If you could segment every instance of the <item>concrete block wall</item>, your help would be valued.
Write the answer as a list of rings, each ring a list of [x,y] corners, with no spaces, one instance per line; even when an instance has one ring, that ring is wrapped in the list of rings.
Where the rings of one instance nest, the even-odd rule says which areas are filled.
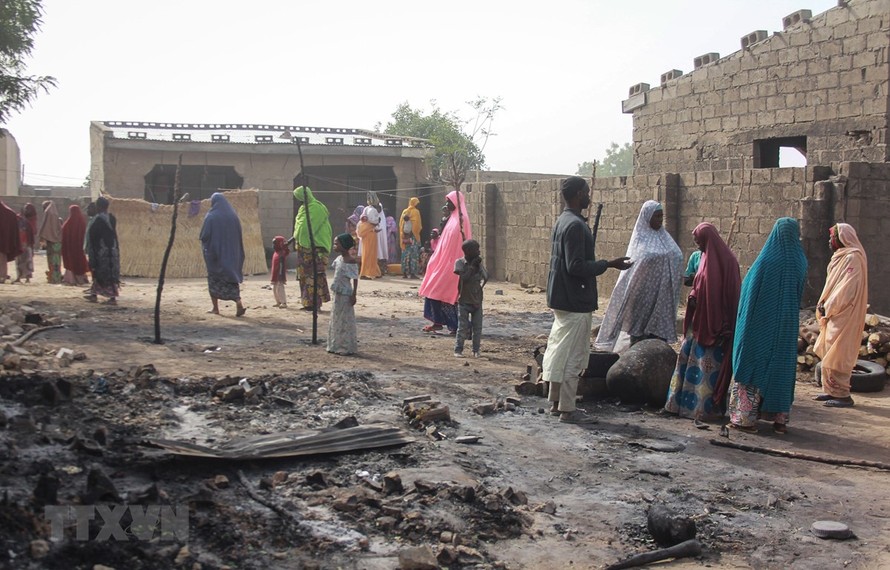
[[[822,167],[669,173],[598,179],[592,191],[591,226],[596,203],[603,203],[596,248],[597,258],[608,259],[624,255],[641,206],[648,198],[661,201],[665,210],[665,224],[686,257],[696,248],[691,233],[703,220],[714,224],[737,256],[743,276],[761,250],[777,218],[787,216],[800,219],[803,244],[809,263],[804,305],[814,304],[823,285],[830,253],[827,246],[827,229],[837,221],[846,221],[856,227],[869,256],[870,280],[870,301],[874,311],[890,314],[890,290],[882,285],[890,276],[890,256],[883,244],[890,231],[890,163],[842,163],[839,174],[830,178]],[[468,206],[475,238],[480,241],[489,270],[496,279],[545,287],[549,268],[551,229],[563,206],[558,190],[562,178],[549,180],[495,182],[469,189]],[[619,273],[610,269],[598,281],[601,298],[609,296]]]
[[[556,219],[564,207],[558,190],[561,179],[524,180],[495,183],[465,185],[467,204],[475,238],[486,256],[486,266],[494,278],[530,285],[546,286],[550,255],[550,234]]]
[[[0,128],[0,196],[17,196],[19,193],[19,189],[21,181],[21,155],[19,147],[13,135],[6,129]]]
[[[843,161],[883,162],[890,160],[888,145],[888,103],[890,99],[890,4],[887,0],[851,0],[807,21],[796,24],[784,31],[646,92],[646,104],[634,110],[634,173],[645,173],[729,170],[753,166],[754,140],[783,137],[806,137],[808,164],[833,165]]]
[[[841,165],[838,179],[844,181],[843,191],[837,196],[835,204],[835,220],[850,223],[856,230],[868,258],[869,280],[869,301],[872,311],[890,316],[890,292],[887,285],[890,281],[890,256],[888,252],[887,239],[890,234],[890,164],[864,163],[845,163]],[[823,238],[823,245],[827,248],[827,231]]]
[[[277,234],[289,239],[293,234],[294,222],[293,196],[292,192],[276,190],[272,191],[266,191],[261,188],[258,194],[259,200],[259,217],[262,222],[262,239],[264,248],[271,251],[272,241]],[[339,230],[335,227],[335,233]]]

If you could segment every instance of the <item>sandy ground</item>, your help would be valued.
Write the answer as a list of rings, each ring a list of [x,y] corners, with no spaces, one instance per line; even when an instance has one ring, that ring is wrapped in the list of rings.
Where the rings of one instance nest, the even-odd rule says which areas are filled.
[[[344,358],[325,352],[329,305],[318,315],[318,346],[312,345],[312,315],[298,309],[298,286],[288,283],[289,309],[275,309],[267,275],[247,278],[242,289],[247,315],[236,319],[233,303],[221,303],[221,315],[206,314],[210,306],[204,279],[167,281],[161,313],[162,344],[152,344],[155,280],[127,279],[117,306],[85,303],[81,289],[40,283],[0,286],[0,303],[28,304],[39,311],[61,313],[66,327],[42,333],[24,346],[53,351],[65,346],[88,356],[60,373],[87,379],[151,363],[166,378],[294,376],[314,372],[372,372],[377,395],[357,407],[345,401],[342,412],[354,413],[360,422],[382,420],[409,429],[398,405],[403,397],[427,393],[450,407],[453,423],[441,426],[450,439],[435,442],[421,433],[397,454],[361,453],[324,461],[280,460],[273,465],[251,464],[248,475],[280,470],[296,473],[348,460],[350,468],[369,457],[366,469],[384,471],[395,457],[412,456],[402,468],[403,478],[477,482],[492,488],[511,487],[526,493],[530,504],[518,508],[525,522],[521,532],[472,543],[485,555],[484,567],[531,568],[598,568],[638,551],[654,548],[645,529],[647,507],[659,501],[696,518],[705,553],[701,558],[674,562],[670,568],[890,568],[890,472],[846,467],[742,452],[710,445],[709,440],[719,438],[719,424],[697,430],[690,421],[665,417],[648,410],[625,413],[609,400],[582,404],[601,419],[595,426],[562,425],[543,411],[544,399],[525,396],[517,411],[481,416],[471,412],[472,405],[515,394],[514,386],[532,361],[531,350],[544,342],[551,320],[542,292],[507,283],[489,282],[486,293],[482,359],[454,359],[453,337],[423,333],[422,302],[415,294],[420,282],[393,277],[360,282],[357,307],[360,355]],[[764,422],[759,436],[731,432],[731,441],[811,454],[890,463],[890,391],[856,395],[856,407],[835,411],[810,400],[819,391],[805,374],[799,379],[789,432],[780,437]],[[397,551],[408,544],[424,544],[424,539],[370,531],[361,521],[341,517],[341,523],[366,532],[372,540],[362,548],[331,548],[309,551],[304,544],[269,544],[236,563],[219,553],[220,567],[308,567],[369,568],[397,568]],[[235,411],[250,422],[213,422],[215,436],[252,435],[281,419],[266,408],[244,406]],[[812,522],[825,519],[842,521],[852,528],[858,538],[845,541],[819,540],[808,531]],[[146,409],[179,410],[191,400],[174,394],[146,404]],[[28,474],[5,474],[0,487],[16,490],[34,484]],[[141,435],[176,437],[184,432],[145,421]],[[190,435],[206,442],[211,425],[206,416],[190,426]],[[679,452],[654,451],[638,444],[655,441],[678,444]],[[312,428],[338,412],[336,401],[311,420]],[[452,441],[456,435],[482,435],[480,445],[459,445]],[[131,421],[139,425],[139,400],[132,400]],[[549,500],[557,506],[554,514],[534,510]],[[189,469],[177,463],[176,477],[188,477]],[[243,495],[232,500],[251,502]]]

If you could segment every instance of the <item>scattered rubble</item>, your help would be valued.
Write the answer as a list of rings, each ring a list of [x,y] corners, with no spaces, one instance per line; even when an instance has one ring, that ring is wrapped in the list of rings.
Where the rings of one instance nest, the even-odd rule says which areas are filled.
[[[78,559],[115,568],[134,567],[136,557],[154,561],[157,567],[200,564],[204,568],[243,566],[252,554],[244,547],[259,536],[280,548],[299,548],[302,552],[369,549],[372,535],[403,545],[399,552],[422,552],[413,563],[463,567],[496,562],[488,550],[492,542],[520,536],[533,524],[527,494],[515,487],[497,488],[481,482],[405,478],[402,468],[422,455],[421,447],[405,451],[375,450],[317,458],[312,455],[287,467],[249,463],[251,474],[231,471],[230,464],[165,459],[164,452],[137,445],[144,440],[207,456],[207,450],[258,457],[263,446],[274,454],[290,451],[300,438],[322,437],[324,446],[347,444],[362,433],[379,434],[382,429],[342,414],[344,409],[359,412],[374,400],[385,401],[372,375],[360,372],[306,373],[292,377],[166,378],[150,364],[123,370],[63,377],[59,373],[9,376],[0,386],[0,397],[20,411],[3,416],[8,429],[0,432],[0,443],[13,440],[21,450],[46,449],[54,459],[32,475],[24,464],[8,464],[28,487],[10,489],[7,508],[25,509],[36,520],[42,519],[43,505],[144,504],[188,505],[190,516],[189,544],[104,541],[101,555],[92,541],[75,541],[72,533],[60,543],[42,549],[46,534],[0,545],[19,556],[57,566],[80,567]],[[430,411],[448,409],[427,396],[404,403],[416,423],[448,434],[459,427],[447,414],[426,416]],[[260,391],[252,401],[245,398],[226,399],[222,395],[235,388]],[[234,506],[245,490],[252,499],[252,507]],[[90,522],[90,533],[101,530],[101,517]],[[479,441],[480,436],[460,435],[461,442]],[[7,531],[5,519],[0,515],[0,534]],[[398,433],[398,427],[385,426],[384,431]],[[279,398],[295,404],[281,405]]]

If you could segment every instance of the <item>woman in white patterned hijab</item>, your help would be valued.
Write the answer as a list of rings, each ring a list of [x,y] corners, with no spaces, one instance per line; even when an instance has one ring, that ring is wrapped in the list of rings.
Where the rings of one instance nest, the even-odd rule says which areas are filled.
[[[683,256],[681,250],[663,226],[663,210],[660,202],[649,200],[643,204],[634,228],[626,254],[634,264],[628,270],[621,272],[610,299],[595,345],[597,350],[612,351],[621,332],[627,333],[630,337],[631,344],[647,338],[659,338],[669,343],[676,342],[676,316],[682,279],[682,268]]]

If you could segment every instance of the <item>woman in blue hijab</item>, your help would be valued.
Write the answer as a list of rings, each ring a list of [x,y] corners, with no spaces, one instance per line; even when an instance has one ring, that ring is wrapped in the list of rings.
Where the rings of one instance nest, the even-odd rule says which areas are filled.
[[[212,308],[208,313],[219,314],[218,300],[226,300],[235,301],[237,306],[236,316],[242,316],[247,312],[242,304],[239,285],[243,280],[242,268],[245,258],[240,220],[234,209],[221,192],[211,195],[211,208],[205,216],[200,234],[203,247],[203,254],[207,270],[209,292],[212,302]]]
[[[785,434],[795,389],[800,302],[806,276],[807,262],[800,240],[799,224],[796,219],[785,217],[777,220],[764,246],[742,283],[733,349],[733,378],[730,388],[729,410],[731,427],[750,433],[757,433],[757,419],[772,420],[775,433]]]

